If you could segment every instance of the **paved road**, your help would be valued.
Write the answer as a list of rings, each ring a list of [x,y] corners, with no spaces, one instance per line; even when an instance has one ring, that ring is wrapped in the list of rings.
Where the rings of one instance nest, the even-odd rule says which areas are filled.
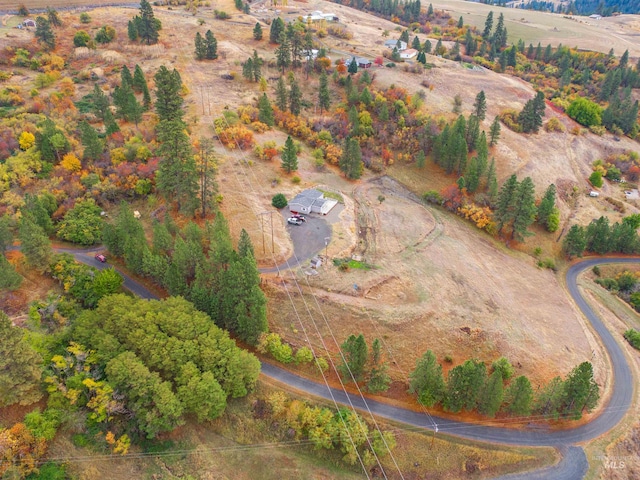
[[[330,393],[326,386],[267,363],[262,363],[262,374],[308,394],[327,399],[335,398],[338,403],[352,404],[357,408],[370,411],[379,416],[395,421],[430,430],[437,424],[438,432],[453,435],[472,440],[523,446],[552,446],[558,448],[562,456],[561,462],[554,466],[521,475],[502,477],[506,479],[534,479],[538,478],[569,479],[582,479],[588,469],[588,462],[582,448],[573,445],[590,440],[608,431],[619,423],[630,407],[633,397],[633,380],[631,371],[619,344],[580,294],[577,285],[577,277],[581,272],[598,264],[613,263],[640,263],[640,258],[597,258],[580,261],[569,269],[566,276],[569,293],[599,336],[610,357],[613,371],[613,389],[609,402],[598,416],[587,424],[576,428],[558,431],[549,431],[538,427],[519,430],[463,422],[434,416],[428,417],[424,414],[353,395],[334,389]],[[98,262],[92,257],[96,250],[84,250],[80,251],[67,249],[80,261],[101,268],[109,266]],[[124,275],[126,287],[144,298],[157,298],[143,286]]]

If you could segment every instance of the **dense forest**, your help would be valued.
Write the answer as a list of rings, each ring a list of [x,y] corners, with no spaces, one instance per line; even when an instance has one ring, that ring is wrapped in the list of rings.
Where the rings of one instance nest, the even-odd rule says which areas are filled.
[[[635,0],[577,0],[566,3],[557,4],[551,1],[539,0],[530,0],[515,6],[518,8],[542,11],[548,11],[554,13],[563,13],[583,15],[599,14],[603,16],[610,16],[614,13],[633,14],[640,13],[640,4]],[[506,6],[506,0],[481,0],[480,3],[498,6]]]

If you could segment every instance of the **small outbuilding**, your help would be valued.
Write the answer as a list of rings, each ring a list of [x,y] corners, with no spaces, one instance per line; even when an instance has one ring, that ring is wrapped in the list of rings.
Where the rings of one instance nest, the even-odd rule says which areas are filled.
[[[407,49],[407,43],[403,41],[394,39],[390,39],[390,40],[385,41],[384,46],[392,50],[397,47],[399,51]]]
[[[27,19],[23,21],[22,24],[25,27],[31,27],[35,28],[36,26],[36,22],[32,19]]]
[[[399,52],[402,59],[410,59],[416,56],[417,56],[418,52],[416,49],[406,49]]]

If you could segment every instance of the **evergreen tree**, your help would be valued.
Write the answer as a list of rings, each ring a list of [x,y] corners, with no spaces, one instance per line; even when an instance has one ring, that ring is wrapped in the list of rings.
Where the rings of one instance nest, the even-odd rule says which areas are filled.
[[[434,15],[434,10],[432,5],[430,2],[427,12],[427,16],[430,18],[432,18]]]
[[[165,66],[161,66],[155,76],[156,94],[156,99],[155,108],[159,118],[160,122],[167,120],[181,120],[184,114],[182,109],[183,99],[180,94],[182,90],[182,82],[179,74],[177,70],[169,71]]]
[[[290,135],[288,136],[281,154],[281,166],[287,173],[291,173],[292,171],[296,171],[298,167],[297,158],[297,150]]]
[[[465,173],[466,185],[467,191],[470,193],[474,193],[478,189],[480,182],[480,176],[477,157],[473,157],[470,162]]]
[[[281,44],[275,49],[276,63],[277,67],[282,69],[282,73],[284,76],[285,71],[291,64],[291,58],[290,43],[287,37],[283,31],[279,43]]]
[[[133,78],[131,73],[129,69],[126,65],[123,65],[120,73],[121,75],[121,86],[125,86],[126,85],[132,88],[133,88]]]
[[[417,35],[415,36],[414,37],[411,46],[411,48],[416,49],[414,50],[420,51],[421,49],[421,44],[419,39]]]
[[[478,172],[479,176],[484,175],[486,171],[488,163],[488,149],[485,132],[483,130],[475,143],[475,148],[477,152],[478,164]]]
[[[128,37],[131,42],[135,41],[139,38],[137,27],[138,22],[135,20],[140,18],[136,16],[134,19],[128,21],[127,30]]]
[[[253,81],[253,61],[252,57],[250,57],[244,62],[243,67],[243,71],[242,75],[249,81]]]
[[[464,24],[463,18],[464,17],[460,16],[457,24],[457,28],[463,28]]]
[[[513,174],[502,186],[498,195],[496,209],[494,213],[498,228],[498,233],[500,233],[505,225],[507,225],[514,219],[514,213],[513,209],[514,205],[514,200],[518,189],[519,183],[515,174]]]
[[[328,85],[328,79],[324,69],[320,76],[319,83],[318,103],[321,113],[325,110],[329,110],[331,102],[329,90]]]
[[[54,231],[53,223],[49,212],[45,206],[42,196],[38,196],[26,193],[24,197],[24,205],[20,210],[22,217],[31,219],[35,224],[41,228],[46,235],[51,235]]]
[[[581,257],[586,247],[586,234],[584,228],[578,225],[572,225],[563,241],[563,250],[566,256],[570,259],[575,256]]]
[[[352,57],[351,61],[349,63],[348,70],[347,70],[349,74],[353,74],[357,73],[358,69],[358,65],[357,62],[356,57]]]
[[[399,38],[399,41],[401,41],[408,45],[409,43],[409,33],[408,29],[404,29],[406,30],[403,30]]]
[[[256,22],[256,23],[253,30],[253,38],[256,40],[262,40],[263,36],[263,33],[262,28],[259,22]]]
[[[49,22],[52,27],[58,27],[62,26],[62,22],[57,11],[51,7],[47,7],[46,10],[47,18]],[[626,52],[627,54],[627,60],[628,58],[628,52]]]
[[[263,123],[271,127],[275,124],[273,109],[272,108],[268,98],[264,92],[258,103],[258,110],[259,108],[258,116],[258,120]]]
[[[160,121],[157,130],[157,137],[160,144],[158,151],[160,158],[156,179],[158,191],[169,200],[177,201],[178,209],[192,216],[197,206],[197,194],[198,190],[197,171],[189,137],[186,133],[184,124],[180,119]]]
[[[14,326],[8,316],[0,309],[0,337],[2,341],[0,345],[0,406],[4,407],[13,404],[29,405],[39,400],[42,396],[40,389],[40,381],[42,373],[41,365],[42,360],[38,352],[33,349],[25,337],[25,330]]]
[[[612,245],[610,241],[611,231],[608,218],[602,215],[598,220],[592,221],[587,228],[585,236],[586,242],[586,248],[587,250],[601,255],[610,252]]]
[[[480,137],[480,119],[472,113],[467,122],[467,126],[466,131],[465,138],[468,150],[471,151],[475,149]]]
[[[206,52],[207,54],[205,42],[200,33],[201,32],[197,32],[195,38],[195,56],[197,60],[204,60],[206,57]]]
[[[145,109],[149,109],[151,105],[151,99],[149,91],[147,82],[143,72],[140,66],[136,64],[134,71],[133,82],[132,86],[135,91],[143,94],[143,105]]]
[[[0,218],[0,254],[4,254],[8,247],[12,244],[13,240],[13,235],[10,228],[10,219],[6,214]]]
[[[358,140],[354,138],[347,137],[342,155],[339,162],[339,167],[348,179],[358,179],[361,177],[363,169],[362,156],[360,146]]]
[[[441,365],[437,363],[436,357],[432,351],[428,350],[416,363],[416,368],[409,374],[409,393],[416,394],[420,403],[430,408],[442,400],[445,390],[445,385],[442,373],[442,369]]]
[[[272,21],[270,28],[270,43],[277,44],[281,42],[281,35],[284,33],[285,29],[284,21],[279,17]]]
[[[52,30],[50,22],[44,17],[38,16],[36,19],[36,27],[35,36],[39,43],[43,44],[47,49],[52,50],[56,47],[56,40],[55,35]]]
[[[289,109],[291,113],[297,116],[300,114],[302,107],[303,100],[302,96],[302,92],[297,81],[291,73],[290,79],[289,104]]]
[[[217,40],[211,30],[207,30],[205,34],[205,45],[206,51],[205,58],[208,60],[213,60],[218,58],[217,51]]]
[[[483,414],[489,417],[494,417],[500,408],[503,400],[503,379],[501,374],[499,371],[495,371],[489,376],[480,396],[478,410]]]
[[[104,93],[102,89],[97,85],[99,84],[94,84],[94,88],[92,94],[92,110],[95,115],[99,118],[103,120],[105,119],[105,115],[109,108],[110,103],[108,97]]]
[[[456,413],[463,409],[470,411],[476,408],[481,393],[486,380],[486,367],[484,363],[473,360],[467,360],[461,365],[455,367],[449,371],[447,381],[446,394],[443,403],[445,410]]]
[[[432,49],[432,43],[427,39],[424,44],[423,50],[425,54],[430,54]]]
[[[259,82],[262,76],[261,69],[263,63],[263,59],[259,57],[256,50],[255,51],[254,49],[252,58],[253,72],[253,81],[258,82]]]
[[[341,364],[337,367],[344,379],[348,381],[354,380],[357,382],[360,380],[364,373],[368,358],[368,348],[365,340],[362,334],[356,336],[352,334],[345,341],[341,346]]]
[[[419,168],[424,168],[426,160],[425,151],[421,149],[417,152],[416,157],[416,166]]]
[[[371,363],[367,385],[367,390],[372,393],[379,393],[388,390],[391,383],[391,379],[388,374],[388,365],[382,359],[382,353],[380,341],[376,337],[372,344]]]
[[[555,208],[555,204],[556,188],[554,184],[550,184],[545,193],[543,198],[540,203],[538,207],[537,216],[537,222],[542,225],[548,228],[548,224],[549,218],[553,212]]]
[[[153,10],[148,0],[140,0],[140,12],[139,21],[135,22],[137,23],[136,28],[138,36],[142,42],[146,42],[148,45],[157,43],[159,36],[158,32],[160,28],[159,21],[155,19]]]
[[[536,395],[534,411],[542,415],[551,417],[555,419],[559,417],[564,400],[565,394],[564,383],[560,377],[555,377]]]
[[[593,368],[591,362],[583,362],[571,371],[564,383],[565,399],[565,403],[562,408],[563,414],[569,416],[575,420],[580,419],[584,410],[589,412],[596,406],[599,399],[599,388],[593,377]]]
[[[44,272],[48,269],[51,262],[52,251],[50,241],[42,228],[38,225],[29,217],[23,217],[20,223],[19,232],[18,236],[20,240],[22,253],[25,257],[27,264],[40,272]]]
[[[83,155],[83,159],[93,161],[98,159],[103,154],[103,145],[95,129],[89,125],[86,121],[82,121],[79,126],[81,133],[81,141],[84,147]]]
[[[280,77],[277,84],[276,89],[276,105],[279,110],[283,112],[287,110],[288,102],[288,95],[285,82],[283,77]]]
[[[482,36],[485,40],[489,40],[490,39],[493,27],[493,11],[490,11],[485,21],[485,24]]]
[[[0,253],[0,291],[7,290],[11,291],[19,288],[22,282],[23,278],[16,270],[12,264],[8,261],[4,255]],[[2,381],[0,376],[0,392],[2,389]],[[3,313],[0,309],[0,315]]]
[[[435,55],[442,55],[445,49],[443,46],[441,39],[439,38],[436,44],[436,46],[434,52]]]
[[[485,94],[482,89],[476,96],[473,106],[474,110],[474,115],[481,121],[485,120],[486,112],[486,99]]]
[[[499,140],[500,136],[501,129],[500,120],[498,116],[496,116],[490,128],[490,141],[489,145],[491,146],[495,146]]]
[[[528,416],[531,412],[533,396],[533,390],[527,377],[523,376],[519,376],[512,382],[506,390],[504,395],[505,405],[506,405],[505,409],[508,413],[519,416]]]
[[[535,221],[536,210],[535,201],[535,188],[533,182],[530,177],[526,177],[519,185],[513,198],[513,202],[511,207],[513,212],[512,239],[516,239],[519,241],[523,241],[525,237],[531,235],[526,229]]]

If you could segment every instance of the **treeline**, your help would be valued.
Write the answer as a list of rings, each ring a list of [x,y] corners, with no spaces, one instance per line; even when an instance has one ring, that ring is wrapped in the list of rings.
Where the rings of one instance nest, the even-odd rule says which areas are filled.
[[[513,377],[514,369],[505,357],[495,360],[489,370],[483,361],[468,360],[450,370],[445,381],[442,371],[442,367],[437,361],[435,354],[430,349],[417,361],[415,370],[409,375],[409,392],[416,395],[420,403],[428,407],[440,405],[446,410],[454,413],[477,410],[481,414],[492,417],[499,413],[508,415],[527,416],[531,414],[541,415],[546,418],[564,418],[579,419],[584,411],[590,412],[597,405],[599,398],[599,387],[593,379],[593,369],[591,363],[583,362],[572,370],[563,381],[559,376],[553,379],[545,386],[535,393],[527,376]]]
[[[635,0],[572,0],[566,8],[566,11],[574,12],[581,15],[590,15],[596,13],[605,16],[609,16],[614,13],[635,14],[640,13],[640,4]]]
[[[261,333],[267,332],[266,299],[260,287],[260,279],[250,239],[246,231],[242,230],[237,250],[234,249],[227,222],[219,212],[212,224],[207,223],[203,230],[194,223],[187,224],[180,232],[167,214],[164,222],[153,221],[152,245],[148,245],[142,225],[134,216],[128,205],[123,203],[113,223],[105,226],[104,243],[111,254],[123,258],[128,269],[136,274],[149,277],[173,296],[180,295],[193,302],[198,309],[209,314],[217,325],[234,333],[245,342],[255,345]]]
[[[563,250],[567,257],[581,256],[586,251],[601,255],[612,253],[634,254],[640,252],[640,240],[636,231],[640,226],[640,215],[631,215],[611,225],[608,218],[604,216],[592,221],[586,228],[579,225],[573,225],[568,232],[563,241]]]

